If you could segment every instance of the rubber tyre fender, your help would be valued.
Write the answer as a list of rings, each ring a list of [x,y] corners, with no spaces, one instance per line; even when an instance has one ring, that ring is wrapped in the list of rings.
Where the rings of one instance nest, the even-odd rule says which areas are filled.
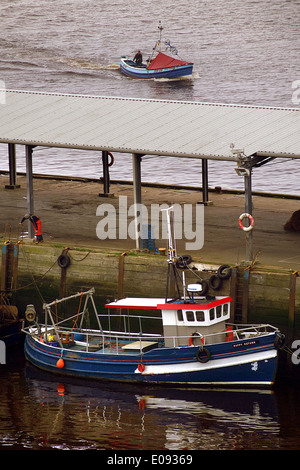
[[[274,346],[276,350],[282,349],[285,343],[285,335],[281,334],[277,334],[274,340]]]
[[[201,292],[200,290],[199,293],[200,295],[204,295],[207,294],[207,293],[209,289],[209,285],[207,281],[205,280],[203,280],[196,283],[199,284],[202,286]]]
[[[224,280],[230,278],[232,271],[231,267],[228,265],[224,264],[219,267],[217,273],[218,277]]]
[[[206,363],[210,360],[211,356],[211,353],[207,348],[203,347],[204,348],[199,348],[196,353],[196,357],[199,362],[202,363]]]
[[[66,254],[61,254],[58,258],[57,262],[59,267],[62,268],[67,268],[70,264],[70,257]]]
[[[177,268],[181,269],[185,269],[191,262],[192,260],[191,256],[187,255],[182,255],[184,256],[181,256],[177,259],[176,264]]]
[[[222,284],[222,279],[216,274],[214,274],[210,277],[209,282],[209,286],[214,290],[219,290],[221,288]]]

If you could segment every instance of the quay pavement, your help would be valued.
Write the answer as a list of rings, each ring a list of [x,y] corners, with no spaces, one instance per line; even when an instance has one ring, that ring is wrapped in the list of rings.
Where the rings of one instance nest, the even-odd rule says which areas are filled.
[[[89,180],[44,178],[34,176],[34,213],[41,218],[44,243],[54,243],[72,247],[119,252],[136,249],[135,242],[132,238],[99,240],[95,230],[101,218],[95,214],[99,205],[108,204],[118,209],[119,196],[126,196],[128,208],[134,202],[133,186],[124,182],[111,184],[109,197],[104,196],[102,183]],[[300,198],[267,197],[253,195],[253,215],[255,224],[253,230],[253,252],[259,265],[270,266],[286,270],[300,270],[300,232],[285,231],[284,226],[294,212],[300,209]],[[204,207],[204,244],[202,249],[188,252],[191,256],[204,263],[219,264],[238,264],[244,261],[246,256],[246,234],[239,226],[238,220],[240,215],[245,212],[244,195],[222,191],[209,191],[209,204]],[[21,236],[19,223],[27,210],[27,193],[25,176],[18,176],[17,181],[19,188],[5,189],[9,182],[7,175],[0,175],[0,206],[1,210],[0,225],[0,234],[3,242]],[[202,191],[189,188],[150,186],[142,185],[142,203],[150,208],[151,204],[192,204],[193,206],[202,201]],[[185,240],[177,240],[177,250],[179,254],[187,254],[185,247]],[[166,248],[167,240],[156,240],[157,248]],[[27,221],[23,227],[27,229]]]

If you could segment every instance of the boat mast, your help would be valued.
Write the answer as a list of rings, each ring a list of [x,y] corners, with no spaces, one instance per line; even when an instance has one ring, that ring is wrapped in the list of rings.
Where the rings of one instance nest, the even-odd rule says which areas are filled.
[[[169,253],[168,263],[167,280],[165,301],[167,302],[169,295],[169,287],[170,281],[175,283],[176,288],[177,292],[177,298],[181,297],[179,284],[178,283],[178,274],[176,264],[177,258],[177,254],[175,236],[174,217],[171,222],[171,211],[173,211],[173,206],[161,210],[166,212],[167,220],[168,242],[168,255]]]
[[[162,30],[164,29],[162,25],[161,26],[161,22],[159,19],[159,26],[158,24],[159,34],[159,40],[157,41],[156,42],[154,47],[153,48],[152,53],[147,62],[150,64],[151,60],[152,61],[154,54],[156,51],[161,52],[161,46]]]
[[[170,263],[174,263],[177,257],[176,248],[175,238],[174,217],[171,225],[171,216],[170,212],[174,209],[172,205],[171,207],[161,210],[166,212],[167,222],[168,243],[168,247],[169,257],[168,262]]]
[[[161,42],[163,27],[161,24],[161,22],[159,19],[159,26],[158,24],[159,34],[159,40],[157,44],[159,46],[159,50],[161,53]]]

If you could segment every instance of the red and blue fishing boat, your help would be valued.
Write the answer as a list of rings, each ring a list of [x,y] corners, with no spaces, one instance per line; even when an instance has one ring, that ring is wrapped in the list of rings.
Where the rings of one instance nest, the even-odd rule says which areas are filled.
[[[153,49],[153,53],[146,63],[136,61],[127,56],[121,57],[120,66],[121,72],[127,76],[134,78],[147,79],[160,79],[158,78],[176,79],[190,75],[193,73],[193,63],[182,60],[177,57],[178,52],[175,47],[171,46],[169,41],[164,41],[164,46],[166,50],[172,52],[174,56],[162,52],[162,42],[161,35],[163,28],[159,23],[160,37]]]
[[[192,284],[185,285],[185,271],[194,272],[189,266],[190,261],[183,257],[178,257],[169,239],[168,280],[173,276],[176,293],[174,297],[158,298],[124,298],[106,304],[107,313],[99,315],[93,297],[94,289],[72,295],[66,299],[60,299],[44,305],[45,320],[41,325],[32,314],[34,307],[29,305],[31,323],[22,329],[26,333],[25,346],[26,359],[39,368],[60,375],[134,383],[184,386],[261,387],[271,388],[275,381],[278,357],[278,349],[282,347],[284,339],[276,327],[268,324],[237,325],[229,323],[231,316],[230,309],[232,300],[230,296],[218,296],[205,294],[205,281],[199,281]],[[69,315],[59,321],[58,306],[77,299],[80,302],[73,315]],[[96,328],[86,327],[87,318],[90,322],[93,309]],[[231,272],[228,266],[218,271],[220,276],[224,278]],[[143,327],[146,323],[148,331]]]

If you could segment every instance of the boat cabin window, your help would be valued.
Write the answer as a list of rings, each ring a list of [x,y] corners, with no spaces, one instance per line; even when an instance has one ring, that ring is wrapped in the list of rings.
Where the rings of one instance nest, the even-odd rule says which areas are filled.
[[[183,321],[183,317],[182,310],[177,310],[177,317],[178,321]]]
[[[186,311],[186,317],[187,321],[195,321],[194,312],[195,311]]]
[[[196,320],[199,322],[203,322],[205,319],[205,315],[204,311],[197,310],[196,313]]]
[[[227,302],[226,304],[222,304],[206,310],[177,310],[177,321],[182,322],[189,322],[187,323],[194,322],[201,323],[221,321],[223,319],[225,320],[229,315],[229,305]]]

